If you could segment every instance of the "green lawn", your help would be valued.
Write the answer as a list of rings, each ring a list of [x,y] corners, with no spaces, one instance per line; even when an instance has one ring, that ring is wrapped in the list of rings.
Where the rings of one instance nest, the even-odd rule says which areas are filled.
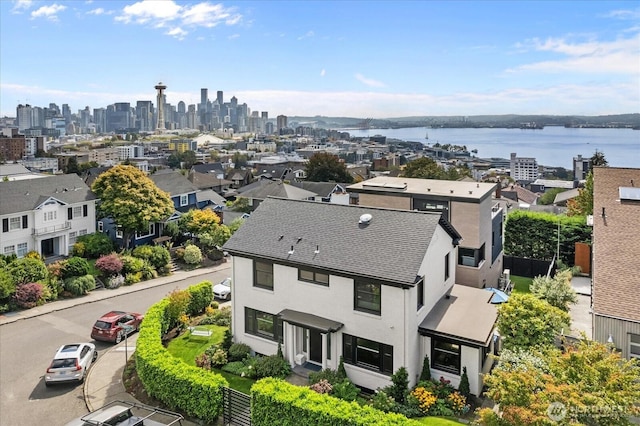
[[[511,276],[511,280],[514,284],[513,293],[530,293],[529,287],[533,280],[532,278],[517,276]]]
[[[212,325],[203,325],[197,327],[211,329],[213,334],[209,337],[189,337],[189,332],[184,333],[170,342],[167,348],[171,355],[181,359],[186,363],[195,367],[195,358],[212,345],[222,343],[225,331],[227,327]],[[223,376],[229,383],[229,387],[246,394],[250,394],[250,389],[255,380],[238,376],[218,369],[212,369],[212,371]]]

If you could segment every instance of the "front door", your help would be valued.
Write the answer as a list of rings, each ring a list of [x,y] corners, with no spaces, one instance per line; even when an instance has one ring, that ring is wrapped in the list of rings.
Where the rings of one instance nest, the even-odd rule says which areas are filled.
[[[319,330],[309,329],[309,360],[318,363],[322,364],[322,336]]]
[[[55,254],[54,249],[54,240],[55,239],[51,238],[50,239],[46,239],[41,241],[41,254],[46,257],[46,256],[50,256]]]

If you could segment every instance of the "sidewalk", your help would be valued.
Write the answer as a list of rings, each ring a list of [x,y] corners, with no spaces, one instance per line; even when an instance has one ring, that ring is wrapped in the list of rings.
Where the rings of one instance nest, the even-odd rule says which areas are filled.
[[[89,412],[99,408],[115,400],[136,401],[131,395],[126,392],[122,378],[127,359],[133,355],[138,335],[136,333],[108,350],[99,352],[98,358],[90,369],[83,386],[84,399]],[[32,309],[0,315],[0,325],[11,323],[20,320],[35,317],[81,305],[140,291],[156,286],[198,276],[202,276],[231,268],[231,261],[211,268],[201,268],[190,271],[178,271],[169,276],[162,277],[113,290],[102,289],[93,291],[88,295],[83,297],[56,301]],[[182,426],[195,426],[195,424],[184,420]]]

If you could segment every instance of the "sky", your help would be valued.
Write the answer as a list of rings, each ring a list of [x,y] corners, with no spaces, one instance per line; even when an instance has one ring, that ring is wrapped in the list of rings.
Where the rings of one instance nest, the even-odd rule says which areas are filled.
[[[636,1],[336,1],[246,1],[232,2],[188,1],[4,1],[0,1],[0,116],[15,116],[17,104],[45,107],[50,103],[69,104],[73,113],[89,105],[90,110],[118,102],[156,101],[155,84],[165,83],[167,103],[199,104],[201,88],[208,88],[211,101],[221,89],[226,103],[234,96],[253,111],[267,111],[270,116],[330,116],[384,118],[419,116],[506,114],[596,115],[640,112],[640,3]]]

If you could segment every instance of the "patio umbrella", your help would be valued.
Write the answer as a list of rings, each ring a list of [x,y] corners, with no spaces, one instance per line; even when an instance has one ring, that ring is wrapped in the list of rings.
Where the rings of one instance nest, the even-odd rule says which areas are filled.
[[[497,304],[506,302],[509,298],[509,295],[503,291],[496,288],[491,287],[489,288],[485,288],[485,290],[493,292],[493,295],[491,301],[492,304]]]

